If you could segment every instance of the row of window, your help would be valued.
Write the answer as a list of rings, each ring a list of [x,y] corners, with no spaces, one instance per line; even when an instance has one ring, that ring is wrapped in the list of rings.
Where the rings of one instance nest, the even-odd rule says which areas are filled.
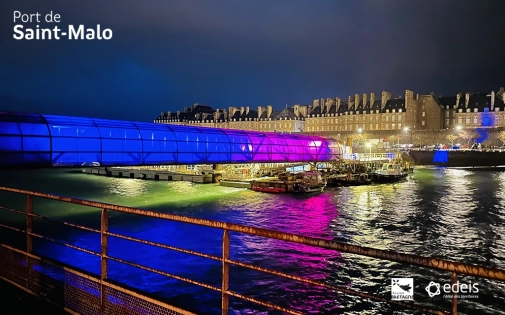
[[[347,117],[344,119],[325,119],[307,120],[307,125],[315,125],[328,123],[331,124],[345,124],[351,122],[379,122],[381,117],[374,115],[375,116],[352,117]],[[398,121],[402,121],[402,115],[386,115],[384,121],[388,122],[391,121],[391,122]]]
[[[464,124],[462,123],[469,124],[480,124],[479,119],[480,121],[479,117],[475,116],[473,116],[473,120],[471,117],[465,117],[464,121],[462,117],[458,117],[458,124]],[[500,123],[500,118],[497,114],[494,118],[495,125]],[[447,118],[446,123],[448,120]],[[453,120],[454,122],[454,119]]]
[[[375,118],[376,114],[382,115],[379,110],[374,111],[376,112],[372,111],[369,114],[356,112],[356,113],[352,112],[348,112],[335,114],[316,114],[308,115],[306,119],[311,120],[310,118],[336,117],[349,116],[353,116],[349,119],[353,119],[354,115],[359,119],[364,116],[365,117],[372,116],[372,114]],[[260,119],[254,118],[247,118],[243,121],[234,118],[229,121],[232,122],[257,121],[276,121],[271,118],[264,118]],[[179,121],[172,119],[162,119],[164,118],[155,120],[158,123],[178,123]],[[393,109],[391,110],[387,109],[385,113],[387,114],[392,113],[403,113],[402,109],[397,110]],[[206,120],[200,123],[214,123],[214,120]],[[185,123],[193,123],[197,124],[201,122],[191,121],[185,121]],[[293,120],[291,119],[285,118],[283,119],[277,119],[280,120]],[[299,120],[298,118],[294,118],[294,120]],[[300,120],[304,120],[301,117]],[[394,121],[394,118],[391,119]]]
[[[347,115],[359,115],[380,114],[385,114],[380,112],[382,111],[380,110],[370,110],[370,113],[364,113],[362,109],[360,109],[356,111],[347,111],[342,113],[322,114],[310,114],[307,116],[308,118],[325,117],[331,117]],[[399,112],[397,113],[401,113],[404,111],[401,109],[387,109],[386,108],[385,113],[394,113]]]
[[[283,129],[287,128],[290,129],[294,128],[292,123],[275,123],[267,124],[259,123],[261,124],[241,123],[237,123],[235,124],[229,124],[229,129],[239,129],[252,130],[256,128],[254,127],[258,127],[260,131],[261,130],[267,131],[270,130],[274,130]],[[211,127],[222,128],[226,129],[227,128],[218,124],[202,124],[196,126],[204,126]]]
[[[308,126],[307,131],[356,131],[361,128],[365,130],[397,130],[402,128],[402,123],[397,123],[399,124],[393,123],[392,124],[386,123],[384,129],[380,128],[380,124],[355,125],[351,124],[352,125],[334,126],[336,125],[328,126]]]
[[[502,113],[502,115],[495,114],[497,115],[491,115],[489,118],[487,115],[483,117],[484,116],[479,115],[467,116],[465,115],[461,116],[459,115],[454,118],[450,119],[449,112],[446,112],[445,118],[446,116],[445,122],[446,126],[449,126],[452,121],[452,124],[456,124],[456,120],[457,120],[457,124],[472,124],[476,125],[476,124],[480,125],[483,119],[484,120],[489,120],[494,121],[495,126],[501,122],[505,122],[505,117]]]
[[[454,109],[450,111],[455,112],[461,113],[466,112],[466,113],[473,112],[479,112],[478,108],[473,108],[473,111],[472,108],[456,108],[458,107],[454,105],[453,107]],[[494,112],[498,112],[502,109],[499,107],[494,107],[490,109],[488,107],[485,107],[483,112],[496,111]],[[446,109],[446,113],[450,112],[449,111],[449,107],[447,104]]]

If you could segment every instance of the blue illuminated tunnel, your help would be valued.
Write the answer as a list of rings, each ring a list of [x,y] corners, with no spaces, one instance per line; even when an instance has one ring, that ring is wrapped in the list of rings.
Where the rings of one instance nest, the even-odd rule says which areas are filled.
[[[313,136],[247,131],[201,127],[172,125],[64,116],[0,112],[0,168],[17,167],[71,167],[87,165],[120,166],[169,164],[257,163],[282,162],[318,162],[338,159],[341,152],[339,145],[332,139]]]

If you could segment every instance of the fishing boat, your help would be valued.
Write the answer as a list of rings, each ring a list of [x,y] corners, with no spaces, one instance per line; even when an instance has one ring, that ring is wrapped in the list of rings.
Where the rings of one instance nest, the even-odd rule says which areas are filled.
[[[402,169],[401,165],[396,163],[384,163],[381,168],[373,172],[373,177],[372,182],[391,182],[398,181],[407,177],[409,173]]]
[[[254,191],[273,193],[283,193],[287,192],[294,193],[304,193],[319,192],[323,191],[326,185],[326,180],[322,178],[321,173],[317,171],[305,171],[307,172],[294,173],[286,172],[281,174],[275,179],[265,179],[255,180],[251,182],[251,189]]]

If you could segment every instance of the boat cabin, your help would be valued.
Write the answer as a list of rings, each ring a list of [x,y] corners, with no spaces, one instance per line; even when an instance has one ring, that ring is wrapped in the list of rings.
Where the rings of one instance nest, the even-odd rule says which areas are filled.
[[[399,175],[403,173],[402,169],[400,164],[394,163],[384,163],[380,169],[375,172],[375,173],[380,174],[386,174]]]
[[[258,180],[257,180],[251,182],[251,189],[254,191],[258,191],[274,193],[282,193],[287,191],[287,187],[285,182],[281,181]]]

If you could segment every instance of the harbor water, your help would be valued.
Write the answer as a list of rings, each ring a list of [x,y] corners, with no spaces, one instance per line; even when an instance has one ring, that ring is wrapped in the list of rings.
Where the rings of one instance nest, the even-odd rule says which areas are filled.
[[[328,189],[324,192],[310,195],[270,194],[209,184],[118,178],[83,174],[77,169],[0,171],[0,185],[214,220],[230,222],[348,243],[358,245],[505,269],[505,173],[465,169],[421,168],[405,181],[399,183]],[[242,234],[231,233],[231,258],[337,285],[345,285],[357,290],[381,295],[390,300],[391,278],[414,277],[414,297],[416,301],[438,308],[449,309],[450,300],[440,295],[430,298],[425,289],[430,282],[450,283],[452,274],[375,259]],[[311,314],[410,314],[414,312],[346,295],[237,267],[230,267],[230,290]],[[110,231],[215,255],[221,255],[222,230],[110,212]],[[203,314],[220,314],[220,293],[198,287],[110,261],[109,277],[184,308]],[[221,286],[221,263],[214,261],[112,238],[109,242],[109,255],[217,286]],[[458,311],[462,314],[501,314],[505,301],[505,284],[495,281],[459,276],[460,283],[477,283],[479,290],[474,297],[459,300]],[[100,210],[60,202],[35,199],[34,212],[96,228],[100,227]],[[36,240],[35,253],[56,259],[98,275],[100,265],[97,257],[49,242]],[[98,252],[100,248],[99,235],[35,219],[34,231]],[[230,299],[232,314],[281,314],[276,312],[236,299]],[[24,209],[25,201],[22,196],[0,192],[0,205]],[[22,215],[0,212],[0,222],[22,227],[25,219]],[[24,236],[0,228],[0,242],[10,244]]]

